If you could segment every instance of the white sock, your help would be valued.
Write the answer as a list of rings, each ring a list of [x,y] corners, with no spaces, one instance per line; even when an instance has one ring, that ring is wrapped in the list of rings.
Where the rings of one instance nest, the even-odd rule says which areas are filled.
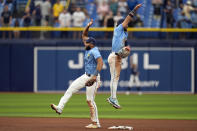
[[[111,92],[111,98],[117,98],[116,95],[117,92],[118,80],[114,79],[110,81],[112,82],[110,84]]]

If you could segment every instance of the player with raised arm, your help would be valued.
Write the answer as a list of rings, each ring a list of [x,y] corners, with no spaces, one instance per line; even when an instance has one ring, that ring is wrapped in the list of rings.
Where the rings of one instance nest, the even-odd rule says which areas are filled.
[[[62,98],[61,99],[58,105],[58,106],[51,104],[51,108],[57,112],[55,113],[61,114],[65,105],[71,97],[73,93],[75,93],[80,89],[84,87],[86,87],[86,98],[88,105],[90,109],[90,115],[92,123],[86,126],[86,128],[101,128],[98,117],[98,113],[96,104],[94,100],[95,98],[95,94],[100,85],[100,76],[99,74],[102,68],[103,64],[102,56],[101,55],[98,49],[95,45],[96,44],[96,40],[92,37],[88,37],[88,33],[89,27],[93,24],[93,20],[91,20],[87,25],[83,32],[82,36],[83,42],[85,46],[85,54],[84,58],[85,62],[85,74],[79,77],[75,80],[73,82],[69,87]]]
[[[107,100],[114,108],[119,109],[121,108],[117,99],[116,93],[121,70],[122,59],[127,57],[130,53],[130,48],[127,42],[128,33],[127,32],[128,24],[134,19],[136,15],[136,11],[142,6],[142,4],[138,4],[128,15],[125,19],[123,19],[119,20],[115,29],[114,28],[114,32],[112,42],[112,51],[109,56],[108,58],[108,62],[110,67],[111,80],[110,85],[111,95]]]

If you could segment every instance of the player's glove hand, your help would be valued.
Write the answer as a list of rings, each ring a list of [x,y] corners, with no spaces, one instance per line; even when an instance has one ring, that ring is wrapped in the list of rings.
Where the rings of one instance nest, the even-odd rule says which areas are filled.
[[[92,86],[96,81],[96,76],[93,76],[92,78],[88,80],[85,84],[85,86]]]
[[[118,52],[118,56],[120,56],[122,58],[126,58],[128,55],[129,57],[130,51],[131,50],[129,46],[126,46],[124,47]]]

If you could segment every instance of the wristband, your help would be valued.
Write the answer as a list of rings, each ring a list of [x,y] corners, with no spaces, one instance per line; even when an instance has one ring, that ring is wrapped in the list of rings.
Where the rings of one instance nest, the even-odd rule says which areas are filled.
[[[136,14],[136,12],[134,8],[129,14],[130,17],[134,17]]]
[[[134,16],[133,12],[130,12],[129,15],[132,19]]]

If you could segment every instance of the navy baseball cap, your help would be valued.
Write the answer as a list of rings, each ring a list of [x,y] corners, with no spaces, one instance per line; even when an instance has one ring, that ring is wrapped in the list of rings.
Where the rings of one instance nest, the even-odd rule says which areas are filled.
[[[89,37],[86,41],[87,43],[96,44],[96,40],[92,37]]]

